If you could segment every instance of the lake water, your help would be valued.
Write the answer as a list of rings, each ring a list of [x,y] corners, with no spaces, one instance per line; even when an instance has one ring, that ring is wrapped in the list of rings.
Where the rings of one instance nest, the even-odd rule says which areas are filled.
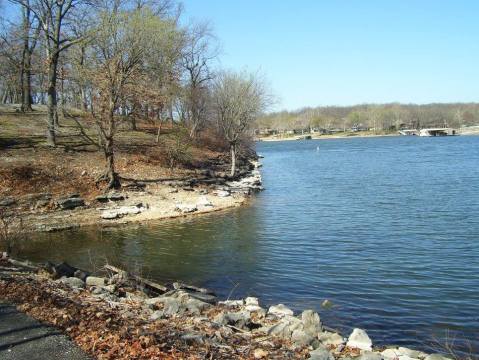
[[[478,348],[479,340],[479,137],[463,137],[434,138],[400,137],[364,138],[257,143],[257,151],[265,156],[262,169],[265,191],[259,194],[250,206],[187,220],[169,220],[146,225],[106,230],[91,229],[74,232],[41,235],[25,252],[25,257],[37,260],[64,260],[81,267],[94,268],[108,261],[138,271],[159,281],[181,280],[214,289],[221,296],[242,297],[248,295],[259,296],[263,304],[283,303],[297,310],[311,308],[319,310],[323,321],[331,327],[348,332],[354,327],[365,328],[376,344],[396,344],[427,349],[434,339],[455,338],[458,344],[465,339]],[[320,305],[325,298],[336,304],[332,309],[322,309]]]

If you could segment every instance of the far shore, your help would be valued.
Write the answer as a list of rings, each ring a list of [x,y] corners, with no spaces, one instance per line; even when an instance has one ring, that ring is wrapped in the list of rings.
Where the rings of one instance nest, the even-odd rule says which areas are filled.
[[[346,131],[328,135],[323,135],[315,133],[314,134],[292,135],[276,135],[261,137],[254,139],[259,142],[263,141],[268,142],[282,141],[301,140],[306,136],[311,136],[311,140],[332,139],[346,139],[355,138],[378,137],[388,137],[401,136],[398,132],[386,133],[376,133],[369,131],[365,131],[351,132]],[[479,135],[479,126],[472,126],[458,129],[458,135],[465,136],[475,135]]]

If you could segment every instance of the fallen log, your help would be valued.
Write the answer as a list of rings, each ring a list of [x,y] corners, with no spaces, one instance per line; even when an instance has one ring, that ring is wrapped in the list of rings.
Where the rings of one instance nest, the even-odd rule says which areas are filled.
[[[108,264],[104,266],[104,269],[111,272],[116,274],[127,273],[129,278],[131,278],[148,289],[154,291],[158,293],[165,293],[171,290],[167,287],[154,282],[136,275],[131,274],[123,270],[112,265]]]

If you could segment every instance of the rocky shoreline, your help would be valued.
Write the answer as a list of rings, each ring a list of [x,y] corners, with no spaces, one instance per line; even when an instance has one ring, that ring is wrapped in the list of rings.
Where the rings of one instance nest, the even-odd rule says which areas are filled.
[[[21,219],[23,230],[27,232],[52,232],[72,229],[84,226],[100,225],[105,226],[135,222],[142,222],[168,218],[172,218],[213,212],[239,206],[246,202],[254,192],[262,190],[262,181],[259,169],[261,165],[257,160],[249,160],[240,168],[237,176],[233,180],[225,174],[211,174],[209,170],[185,179],[170,179],[159,182],[131,182],[119,191],[102,194],[91,200],[86,199],[77,194],[69,194],[61,197],[55,198],[49,193],[28,194],[19,198],[8,197],[0,199],[0,207],[16,214],[17,218]]]
[[[363,329],[354,329],[351,334],[345,336],[332,330],[323,324],[318,313],[308,309],[297,315],[283,303],[266,308],[262,307],[258,298],[250,297],[243,299],[219,299],[209,290],[179,283],[161,285],[126,272],[109,265],[105,266],[101,275],[93,275],[65,264],[48,264],[40,266],[11,259],[4,255],[0,263],[0,298],[15,303],[19,309],[36,318],[60,328],[88,353],[98,359],[108,358],[123,359],[177,358],[196,359],[300,359],[323,360],[346,359],[375,360],[446,360],[446,356],[439,354],[430,354],[402,347],[376,347]],[[92,343],[92,336],[97,336],[96,343]]]

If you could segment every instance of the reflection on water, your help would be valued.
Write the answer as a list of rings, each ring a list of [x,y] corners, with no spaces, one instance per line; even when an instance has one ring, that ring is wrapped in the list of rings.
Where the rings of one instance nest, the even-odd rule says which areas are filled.
[[[392,138],[351,139],[258,144],[258,152],[265,154],[263,174],[266,189],[249,207],[188,219],[162,221],[152,224],[105,230],[92,229],[66,233],[41,235],[27,248],[24,256],[36,260],[65,260],[77,266],[91,269],[106,262],[129,268],[161,281],[181,280],[214,289],[222,296],[258,295],[265,304],[282,302],[296,309],[317,308],[327,324],[347,331],[354,326],[365,328],[376,342],[403,344],[422,348],[431,337],[442,338],[448,329],[451,335],[469,339],[478,347],[479,315],[479,137],[423,138]],[[321,310],[320,305],[325,298],[338,305],[330,310]]]

